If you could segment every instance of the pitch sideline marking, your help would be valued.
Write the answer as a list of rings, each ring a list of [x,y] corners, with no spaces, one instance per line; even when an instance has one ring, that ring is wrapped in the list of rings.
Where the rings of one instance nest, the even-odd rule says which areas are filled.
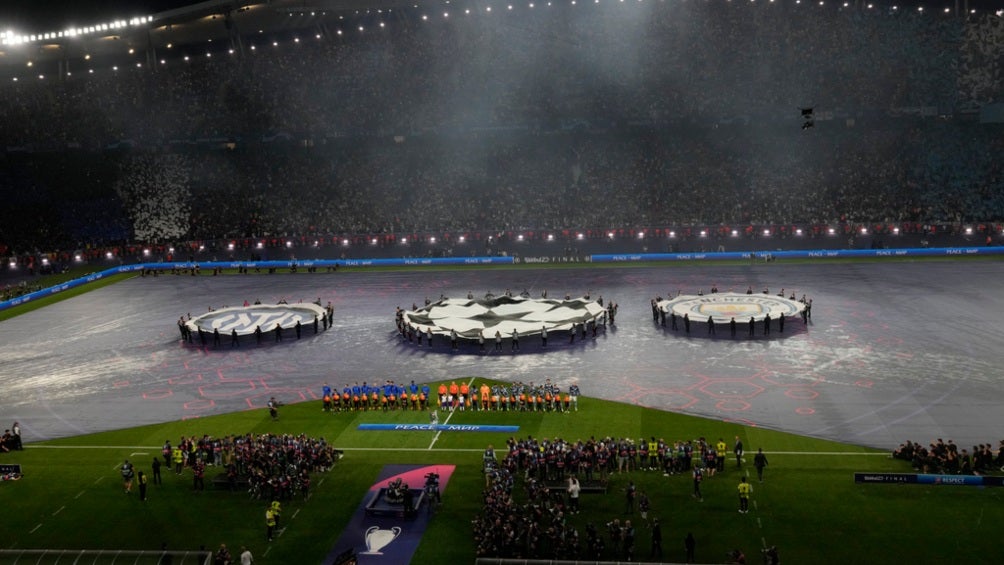
[[[431,442],[427,450],[432,450],[436,442],[439,438],[443,430],[439,430],[434,437]],[[449,421],[453,414],[454,415],[455,411],[451,411],[447,417],[443,424],[445,426]],[[471,377],[471,378],[467,385],[469,388],[473,383],[476,377]]]

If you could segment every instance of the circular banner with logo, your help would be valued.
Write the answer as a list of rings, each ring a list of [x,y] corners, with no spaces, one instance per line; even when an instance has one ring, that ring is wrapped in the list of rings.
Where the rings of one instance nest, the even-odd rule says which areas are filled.
[[[502,337],[509,338],[515,330],[522,337],[539,335],[544,331],[562,331],[593,321],[598,322],[605,309],[597,301],[584,298],[564,300],[526,298],[518,296],[504,296],[481,299],[456,299],[444,298],[423,308],[403,313],[405,322],[422,333],[429,331],[436,335],[449,335],[454,330],[461,339],[476,339],[480,334],[489,340],[498,332]]]
[[[200,328],[205,332],[211,333],[218,329],[221,334],[230,335],[234,329],[238,335],[252,335],[259,326],[262,332],[274,330],[277,324],[284,329],[294,328],[299,321],[301,325],[313,324],[314,320],[322,318],[326,313],[326,309],[313,303],[296,303],[298,304],[256,305],[244,307],[229,307],[211,311],[189,320],[186,324],[192,332],[198,332]]]
[[[705,322],[710,316],[716,324],[727,323],[733,318],[738,322],[748,321],[751,317],[757,321],[761,321],[769,314],[773,320],[779,317],[799,316],[806,306],[800,301],[764,294],[715,293],[707,295],[680,295],[672,299],[659,301],[658,306],[668,313],[672,312],[681,317],[687,314],[690,320],[697,322]]]

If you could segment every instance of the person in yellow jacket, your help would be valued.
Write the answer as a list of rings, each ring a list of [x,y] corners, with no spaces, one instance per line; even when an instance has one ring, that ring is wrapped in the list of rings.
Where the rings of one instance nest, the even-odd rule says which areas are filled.
[[[727,451],[727,445],[721,437],[716,444],[716,470],[719,472],[723,472],[725,469],[725,462]]]
[[[746,477],[742,477],[738,487],[738,493],[740,505],[739,512],[744,514],[748,512],[749,498],[752,491],[752,485],[746,481]]]
[[[175,446],[172,451],[172,460],[174,464],[176,474],[181,474],[182,472],[184,459],[182,451],[180,446]]]
[[[276,518],[274,513],[271,507],[266,509],[265,517],[267,532],[267,541],[271,542],[273,539],[273,535],[276,525]]]
[[[281,513],[282,509],[281,508],[281,503],[277,500],[273,500],[271,503],[270,508],[273,513],[276,524],[278,526]]]

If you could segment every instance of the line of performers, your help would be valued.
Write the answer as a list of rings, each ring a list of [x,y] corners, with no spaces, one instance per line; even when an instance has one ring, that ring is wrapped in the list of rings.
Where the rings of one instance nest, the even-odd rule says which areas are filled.
[[[383,385],[362,383],[346,384],[340,392],[334,390],[326,383],[322,388],[322,410],[326,412],[408,410],[423,411],[428,410],[431,390],[428,384],[418,385],[413,381],[407,386],[388,380]]]
[[[445,411],[511,411],[534,412],[566,412],[578,411],[578,398],[581,392],[577,384],[570,385],[566,393],[562,394],[560,388],[548,379],[545,383],[536,385],[532,383],[525,384],[518,381],[511,385],[496,384],[492,385],[484,383],[477,387],[471,387],[466,383],[457,384],[454,380],[450,385],[442,384],[438,387],[439,399],[439,409]]]

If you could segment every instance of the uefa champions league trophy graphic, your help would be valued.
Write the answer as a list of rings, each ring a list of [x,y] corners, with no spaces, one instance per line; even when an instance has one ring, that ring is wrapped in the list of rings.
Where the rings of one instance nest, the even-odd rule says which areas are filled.
[[[373,526],[366,530],[365,541],[368,550],[362,553],[364,555],[382,555],[381,550],[399,536],[401,529],[400,527],[393,527],[389,529],[382,529],[378,526]]]

